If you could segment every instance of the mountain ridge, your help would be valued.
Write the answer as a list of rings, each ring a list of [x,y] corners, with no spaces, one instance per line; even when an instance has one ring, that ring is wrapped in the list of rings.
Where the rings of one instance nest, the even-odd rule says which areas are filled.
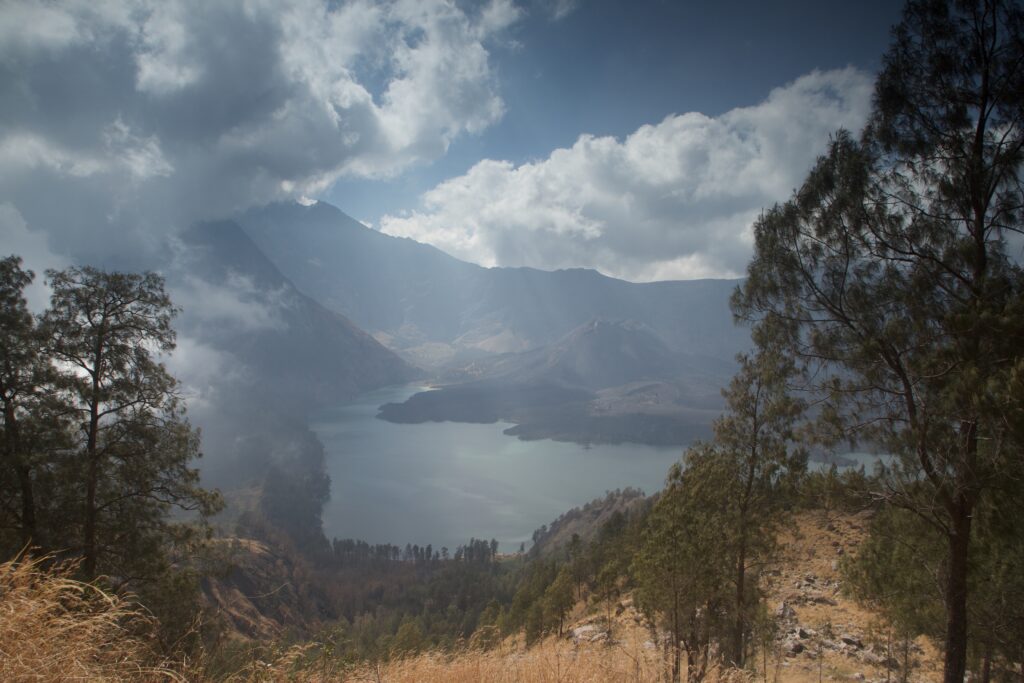
[[[373,231],[329,204],[319,202],[310,206],[282,202],[246,212],[237,219],[248,236],[300,290],[347,317],[415,365],[436,369],[496,353],[525,351],[552,343],[571,330],[594,318],[631,319],[649,326],[673,349],[731,360],[737,352],[750,346],[748,333],[735,327],[727,304],[737,280],[705,280],[634,283],[611,278],[594,270],[578,268],[546,271],[525,267],[487,268],[459,260],[430,245]]]
[[[190,318],[186,310],[185,330],[216,348],[230,351],[251,367],[260,369],[270,383],[292,400],[348,400],[367,390],[412,380],[419,376],[418,372],[343,315],[325,307],[296,287],[248,237],[240,226],[230,220],[197,224],[182,234],[182,242],[188,248],[187,267],[177,277],[177,286],[206,287],[201,293],[226,287],[245,304],[267,316],[260,324],[203,324],[201,311]]]

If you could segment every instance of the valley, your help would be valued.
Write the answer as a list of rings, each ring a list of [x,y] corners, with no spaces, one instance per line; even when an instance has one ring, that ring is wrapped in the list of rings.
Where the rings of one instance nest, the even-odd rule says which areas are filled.
[[[516,545],[542,520],[609,490],[631,485],[654,492],[688,443],[711,436],[710,425],[723,408],[720,392],[735,368],[734,354],[750,345],[746,330],[733,325],[726,301],[737,283],[718,280],[633,284],[585,270],[548,272],[526,268],[484,268],[455,259],[432,247],[378,233],[323,202],[306,205],[292,202],[252,209],[230,220],[198,224],[179,237],[168,266],[168,286],[185,307],[180,326],[189,352],[216,362],[184,365],[183,383],[200,399],[192,401],[191,418],[204,432],[203,480],[223,490],[231,502],[225,525],[265,518],[311,549],[334,537],[365,537],[381,542],[431,538],[449,545],[465,541],[466,533],[500,537],[502,544]],[[451,524],[462,518],[479,522],[473,529]]]

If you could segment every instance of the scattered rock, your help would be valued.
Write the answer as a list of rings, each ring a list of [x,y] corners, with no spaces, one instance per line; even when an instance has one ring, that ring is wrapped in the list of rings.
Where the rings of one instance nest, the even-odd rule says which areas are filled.
[[[795,610],[789,605],[787,601],[783,600],[775,612],[775,616],[780,620],[785,621],[789,621],[795,618],[796,616]]]
[[[861,639],[853,635],[849,634],[842,634],[840,638],[842,642],[857,649],[863,649],[863,643]]]
[[[816,595],[813,594],[805,596],[805,602],[808,604],[815,604],[831,606],[837,606],[838,603],[833,599],[823,595],[818,594]]]
[[[584,640],[589,641],[593,634],[598,633],[598,628],[593,625],[585,625],[573,629],[571,632],[572,639],[577,642]]]

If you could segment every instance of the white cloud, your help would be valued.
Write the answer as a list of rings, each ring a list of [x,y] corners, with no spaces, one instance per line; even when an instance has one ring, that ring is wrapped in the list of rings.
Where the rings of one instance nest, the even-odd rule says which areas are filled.
[[[37,57],[42,53],[52,53],[69,47],[98,40],[110,27],[130,25],[132,14],[141,9],[142,3],[135,0],[64,0],[60,2],[40,2],[36,0],[7,0],[0,9],[0,59],[29,55]]]
[[[17,209],[8,203],[0,203],[0,259],[12,255],[16,255],[22,258],[24,268],[33,271],[36,279],[26,288],[25,296],[30,309],[38,314],[47,308],[51,291],[45,281],[45,270],[50,269],[60,269],[69,265],[64,259],[51,251],[46,236],[40,233],[31,231]]]
[[[175,350],[164,359],[170,372],[181,383],[180,393],[184,398],[190,412],[207,409],[217,404],[218,390],[230,382],[249,377],[249,371],[231,354],[216,349],[192,337],[183,335],[178,337]]]
[[[173,289],[173,300],[184,309],[193,324],[212,326],[214,330],[227,328],[252,332],[263,330],[284,330],[288,326],[279,314],[286,303],[286,289],[268,290],[258,288],[249,277],[230,271],[222,284],[215,283],[190,275],[185,277],[182,285]]]
[[[582,0],[553,0],[550,4],[550,12],[553,19],[557,21],[567,16],[576,10],[582,4]]]
[[[656,125],[645,125],[624,139],[582,135],[571,148],[555,150],[545,159],[516,166],[506,161],[481,160],[464,175],[443,182],[423,195],[423,210],[380,219],[382,232],[428,242],[461,258],[487,265],[526,265],[543,268],[590,267],[631,280],[739,276],[752,249],[751,224],[763,208],[784,200],[802,181],[817,155],[824,153],[828,138],[838,127],[859,130],[869,111],[873,80],[868,74],[850,69],[811,73],[771,92],[765,101],[712,118],[696,112],[670,116]]]
[[[182,2],[166,2],[150,6],[146,17],[139,27],[140,40],[135,56],[136,70],[136,87],[140,92],[158,95],[167,95],[196,83],[203,74],[203,64],[195,57],[202,53],[192,45],[193,37],[189,29],[187,12],[191,11]]]
[[[87,177],[109,170],[109,165],[103,158],[62,148],[41,136],[29,133],[13,133],[0,139],[0,178],[9,178],[21,172],[43,168],[60,175],[79,177]]]
[[[31,227],[57,233],[57,242],[80,259],[95,260],[97,251],[159,244],[159,240],[121,239],[125,233],[160,233],[276,199],[314,195],[341,176],[385,177],[443,155],[456,136],[478,133],[500,119],[504,110],[487,46],[521,15],[511,0],[497,0],[464,8],[447,0],[261,0],[227,3],[198,0],[62,0],[44,3],[14,0],[0,4],[0,96],[5,113],[0,122],[0,200],[13,204]]]

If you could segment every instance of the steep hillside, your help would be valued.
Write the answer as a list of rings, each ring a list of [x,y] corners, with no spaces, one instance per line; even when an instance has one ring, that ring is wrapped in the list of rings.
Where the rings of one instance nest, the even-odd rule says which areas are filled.
[[[836,559],[856,551],[863,537],[866,520],[862,515],[834,514],[827,519],[820,510],[799,514],[790,530],[783,534],[784,552],[777,565],[769,569],[768,602],[779,621],[778,635],[760,651],[751,673],[713,668],[705,680],[709,683],[733,683],[766,680],[793,683],[816,683],[820,681],[864,681],[872,683],[900,680],[928,683],[941,680],[941,657],[933,645],[922,637],[906,646],[890,640],[875,616],[843,595]],[[486,680],[611,682],[627,680],[652,683],[668,679],[669,665],[664,637],[637,608],[630,593],[609,604],[578,602],[561,637],[553,636],[528,649],[519,637],[507,639],[494,651],[464,650],[443,658],[432,652],[388,663],[374,672],[364,670],[353,680],[404,680],[425,683]],[[907,679],[900,678],[905,663],[911,664]]]
[[[727,306],[735,281],[715,280],[637,284],[609,278],[591,270],[576,269],[548,272],[527,268],[484,268],[457,260],[432,247],[411,240],[387,236],[364,226],[335,208],[322,202],[311,205],[275,204],[243,214],[238,220],[253,240],[297,286],[333,310],[337,310],[415,362],[436,367],[485,354],[528,350],[554,342],[592,319],[633,320],[649,327],[674,350],[729,360],[750,343],[746,331],[734,326]]]
[[[193,303],[184,310],[182,333],[240,360],[261,383],[273,387],[278,398],[305,403],[349,399],[362,392],[387,385],[405,382],[418,376],[418,372],[347,319],[303,294],[287,279],[235,223],[229,222],[199,224],[183,235],[184,252],[179,256],[171,285]]]
[[[236,539],[219,541],[231,562],[228,574],[205,580],[204,592],[210,605],[220,609],[235,639],[251,640],[269,647],[235,651],[209,652],[191,661],[156,659],[143,608],[93,586],[79,583],[40,561],[0,565],[0,668],[5,680],[63,680],[68,677],[110,680],[151,680],[155,677],[194,680],[407,681],[419,683],[449,683],[487,681],[610,683],[614,681],[656,682],[665,680],[669,667],[664,636],[637,607],[628,593],[608,601],[585,595],[572,609],[561,635],[554,634],[528,648],[519,634],[497,641],[486,631],[475,632],[467,647],[457,645],[446,651],[412,649],[382,662],[351,661],[337,655],[332,638],[345,630],[316,631],[335,617],[304,567],[262,543]],[[941,680],[941,658],[933,644],[922,638],[904,644],[891,638],[875,616],[843,595],[838,559],[857,552],[869,519],[862,514],[801,512],[781,538],[784,551],[775,566],[767,567],[767,602],[778,623],[777,636],[762,644],[749,672],[713,669],[705,681],[717,683],[763,680],[809,683],[825,680],[880,682],[898,680],[926,683]],[[317,639],[287,649],[269,646],[284,634],[308,634],[315,631]],[[203,665],[220,661],[217,673]],[[490,641],[491,650],[477,646]]]
[[[182,356],[176,359],[184,373],[181,377],[191,397],[188,414],[203,433],[202,472],[206,485],[221,488],[231,505],[224,522],[244,511],[259,512],[266,522],[292,535],[295,542],[309,548],[326,543],[321,530],[320,511],[330,492],[322,446],[305,423],[310,411],[322,405],[346,401],[367,390],[414,380],[420,373],[341,315],[322,306],[293,286],[234,222],[198,224],[181,237],[168,277],[173,299],[183,308],[179,326]]]
[[[532,556],[545,557],[564,554],[569,543],[577,536],[584,542],[590,542],[595,538],[602,527],[616,515],[626,516],[641,512],[653,503],[653,497],[646,497],[643,491],[631,488],[622,490],[610,491],[602,498],[598,498],[580,507],[571,509],[549,524],[543,526],[534,532],[530,552]]]
[[[203,599],[225,623],[229,637],[262,641],[271,641],[289,633],[311,634],[326,622],[337,618],[326,597],[317,590],[317,584],[311,580],[309,572],[297,559],[262,542],[250,539],[231,538],[216,540],[216,550],[224,556],[227,564],[224,572],[202,578]]]
[[[815,510],[797,515],[792,526],[780,535],[782,552],[776,565],[769,570],[767,584],[768,604],[778,621],[778,634],[767,656],[768,672],[779,680],[801,682],[819,681],[819,670],[826,680],[861,680],[874,681],[899,680],[899,670],[907,663],[910,667],[910,681],[941,681],[941,657],[932,643],[922,637],[904,647],[898,639],[893,639],[880,618],[845,595],[839,565],[842,558],[856,554],[865,537],[870,519],[868,514],[831,513]]]

